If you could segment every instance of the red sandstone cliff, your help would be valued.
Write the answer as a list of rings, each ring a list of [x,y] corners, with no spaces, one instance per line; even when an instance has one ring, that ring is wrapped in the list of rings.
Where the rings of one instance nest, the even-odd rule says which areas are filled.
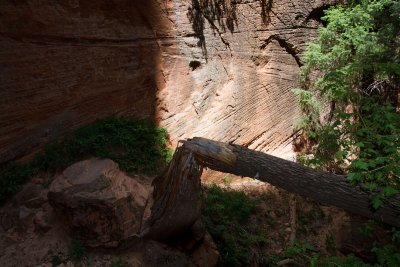
[[[129,0],[12,1],[4,0],[0,5],[0,164],[29,153],[68,130],[101,117],[132,114],[155,120],[169,131],[173,142],[186,137],[201,136],[223,141],[229,141],[288,157],[291,150],[291,137],[293,124],[299,113],[295,98],[290,90],[298,85],[298,76],[301,54],[307,41],[315,35],[322,9],[335,0],[296,0],[292,1],[252,0],[246,1],[210,0],[153,0],[149,1]]]

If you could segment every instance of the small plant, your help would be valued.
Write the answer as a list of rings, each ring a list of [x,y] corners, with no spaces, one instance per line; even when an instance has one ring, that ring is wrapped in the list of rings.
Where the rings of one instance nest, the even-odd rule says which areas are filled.
[[[83,258],[86,254],[86,247],[83,242],[84,241],[78,240],[72,240],[72,241],[69,248],[68,254],[68,258],[72,259],[77,261],[83,259]]]
[[[232,179],[233,178],[229,175],[227,174],[223,176],[222,179],[222,180],[225,185],[228,185]]]
[[[314,246],[310,243],[295,243],[295,244],[288,247],[283,254],[285,257],[289,257],[289,258],[293,257],[302,256],[306,255],[309,251],[314,251]]]
[[[367,222],[362,224],[360,228],[360,231],[364,236],[372,238],[377,227],[378,227],[378,223],[372,220],[368,220]]]
[[[380,266],[384,266],[395,267],[400,266],[400,249],[398,245],[394,244],[390,244],[380,247],[376,247],[372,250],[376,255],[378,259]]]

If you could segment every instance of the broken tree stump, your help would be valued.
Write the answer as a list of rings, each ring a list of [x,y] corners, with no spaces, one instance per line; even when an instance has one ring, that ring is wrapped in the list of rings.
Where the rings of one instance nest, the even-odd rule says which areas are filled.
[[[206,167],[218,171],[257,179],[316,201],[341,208],[349,212],[379,221],[393,226],[400,227],[400,199],[398,195],[385,202],[377,210],[373,210],[370,204],[370,193],[358,186],[353,186],[347,181],[346,176],[338,175],[306,167],[299,164],[241,146],[219,142],[203,138],[196,137],[185,141],[181,141],[167,170],[153,182],[154,188],[151,216],[144,234],[159,238],[169,238],[190,227],[200,215],[200,180],[202,169]]]

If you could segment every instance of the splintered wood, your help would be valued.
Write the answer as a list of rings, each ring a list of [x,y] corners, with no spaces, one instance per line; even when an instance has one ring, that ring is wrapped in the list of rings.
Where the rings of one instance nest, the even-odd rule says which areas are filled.
[[[176,235],[185,230],[197,220],[200,216],[201,207],[200,194],[201,189],[200,180],[203,168],[195,157],[194,152],[184,146],[181,146],[176,149],[172,160],[164,173],[153,181],[153,203],[150,220],[146,224],[147,226],[142,235],[155,239],[166,239]]]
[[[171,162],[166,171],[153,182],[154,189],[150,220],[144,223],[145,228],[142,232],[142,236],[149,236],[156,239],[166,239],[187,230],[200,216],[201,209],[200,182],[203,166],[211,169],[240,176],[252,177],[314,200],[341,208],[353,213],[395,226],[400,227],[400,199],[398,195],[385,202],[378,210],[372,210],[370,206],[370,199],[371,195],[360,187],[351,185],[344,176],[316,170],[298,164],[238,145],[224,143],[198,137],[180,142]]]
[[[202,160],[205,164],[208,161],[219,161],[229,165],[233,167],[236,161],[236,156],[233,150],[234,147],[229,144],[215,141],[199,137],[192,138],[187,141],[183,141],[184,146],[193,152],[197,158]]]

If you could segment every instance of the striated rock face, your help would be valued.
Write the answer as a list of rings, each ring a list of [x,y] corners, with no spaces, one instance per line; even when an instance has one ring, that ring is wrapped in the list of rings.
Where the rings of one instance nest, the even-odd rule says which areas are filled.
[[[282,157],[291,157],[291,136],[293,132],[293,124],[300,113],[294,96],[290,89],[297,87],[299,78],[300,56],[305,47],[305,43],[315,36],[322,10],[335,1],[308,0],[304,1],[280,1],[264,0],[242,1],[222,1],[193,0],[183,2],[175,12],[178,56],[172,63],[164,60],[164,68],[168,70],[167,86],[157,94],[162,104],[157,115],[162,125],[169,129],[173,139],[195,136],[202,136],[217,140],[228,141],[248,146],[253,149],[270,152]]]
[[[285,157],[290,157],[293,122],[299,115],[295,98],[290,90],[298,85],[298,74],[301,63],[300,56],[305,47],[304,43],[314,37],[323,9],[336,0],[245,0],[238,1],[222,0],[119,0],[110,2],[106,0],[36,1],[31,0],[23,1],[3,0],[0,4],[0,137],[0,164],[25,155],[70,129],[104,116],[132,114],[153,119],[169,130],[173,143],[184,137],[201,136],[222,141],[230,141]]]
[[[139,183],[134,179],[130,178],[120,171],[117,164],[111,160],[93,159],[79,162],[70,166],[52,182],[48,195],[49,201],[56,211],[66,224],[72,231],[76,238],[86,240],[90,246],[117,246],[121,240],[125,240],[140,233],[143,216],[148,199],[151,194],[151,189]]]
[[[0,164],[11,159],[27,154],[46,142],[51,141],[67,130],[105,116],[133,114],[150,119],[154,117],[156,103],[155,92],[164,85],[158,62],[161,52],[159,42],[168,44],[173,37],[173,25],[164,13],[163,6],[154,1],[128,0],[82,0],[60,1],[45,0],[35,1],[20,1],[4,0],[0,4]]]

